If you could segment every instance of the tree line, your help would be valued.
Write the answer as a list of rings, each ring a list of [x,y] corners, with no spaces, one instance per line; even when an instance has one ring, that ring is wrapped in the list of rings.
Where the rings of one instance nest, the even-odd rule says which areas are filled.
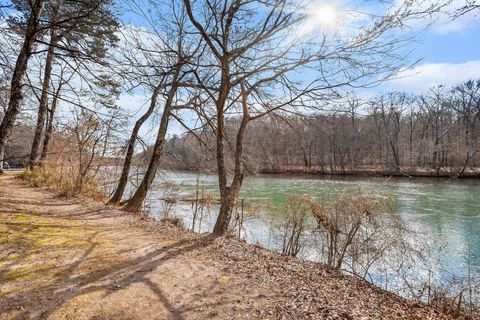
[[[367,174],[463,177],[479,175],[480,159],[480,80],[471,80],[451,88],[438,86],[419,96],[398,92],[387,93],[371,99],[362,100],[351,94],[344,101],[326,104],[323,111],[304,114],[278,113],[252,125],[245,139],[245,168],[251,172],[302,172],[340,174]],[[168,143],[169,164],[177,169],[214,170],[211,154],[211,139],[208,131],[200,131],[195,134],[191,133],[173,137]],[[235,142],[234,134],[240,123],[240,119],[230,119],[227,135]],[[205,145],[198,144],[196,136],[204,136]]]
[[[383,14],[366,15],[360,24],[346,30],[324,30],[319,26],[313,30],[304,27],[312,23],[308,2],[289,0],[186,0],[122,1],[115,3],[109,0],[13,0],[1,5],[1,83],[0,166],[14,156],[15,140],[25,128],[32,128],[28,155],[23,155],[29,168],[43,167],[50,170],[56,165],[62,178],[69,172],[75,176],[75,189],[81,190],[87,180],[99,173],[102,167],[108,173],[108,159],[120,159],[120,176],[114,178],[115,189],[108,202],[122,205],[126,211],[139,212],[158,171],[171,158],[165,157],[169,127],[175,122],[196,139],[194,143],[206,149],[218,178],[220,201],[219,212],[213,233],[226,234],[248,162],[270,163],[273,168],[295,164],[299,146],[304,145],[303,162],[307,166],[333,166],[335,170],[364,164],[368,150],[374,149],[379,158],[401,170],[409,156],[417,163],[434,163],[442,169],[452,161],[453,152],[446,142],[459,128],[453,110],[436,101],[444,97],[427,96],[414,116],[406,116],[409,98],[396,95],[386,96],[372,103],[374,113],[367,117],[358,116],[357,111],[370,109],[353,100],[352,115],[325,113],[325,108],[352,87],[372,86],[396,74],[410,62],[409,52],[403,50],[412,40],[411,34],[400,32],[405,25],[436,14],[444,5],[425,1],[380,2],[385,9]],[[131,197],[126,198],[125,191],[135,167],[135,156],[144,142],[140,131],[148,124],[153,124],[155,137],[146,160],[146,167]],[[403,144],[409,119],[417,122],[412,134],[434,143],[421,161],[414,152],[406,152]],[[119,107],[119,98],[128,95],[148,97],[146,107],[139,101],[131,101],[128,107]],[[462,149],[462,158],[469,157],[465,167],[477,162],[476,144]],[[375,138],[364,147],[362,143],[369,134]],[[279,143],[296,144],[287,149]],[[332,148],[327,152],[317,152],[319,148]],[[133,17],[133,23],[121,22]],[[318,140],[314,135],[325,131]],[[475,130],[467,134],[473,137]]]

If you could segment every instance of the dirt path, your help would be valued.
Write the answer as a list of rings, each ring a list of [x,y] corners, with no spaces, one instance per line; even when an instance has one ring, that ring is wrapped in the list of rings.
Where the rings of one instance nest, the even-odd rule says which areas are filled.
[[[374,318],[434,319],[442,317],[430,309],[407,301],[350,277],[328,273],[317,265],[281,257],[276,254],[234,241],[212,238],[207,235],[194,235],[125,215],[121,212],[101,204],[87,204],[57,196],[53,192],[31,187],[8,174],[0,177],[0,319],[229,319],[276,318],[293,319],[314,318],[351,319]]]

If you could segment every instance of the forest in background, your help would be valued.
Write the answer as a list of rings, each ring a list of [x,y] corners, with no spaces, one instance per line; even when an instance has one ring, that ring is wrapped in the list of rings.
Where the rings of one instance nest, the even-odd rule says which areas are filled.
[[[438,86],[419,96],[396,92],[381,95],[369,100],[362,100],[351,94],[340,102],[333,102],[325,107],[326,111],[300,115],[293,113],[278,113],[252,125],[245,139],[245,161],[247,170],[251,172],[272,173],[293,172],[346,174],[424,176],[480,177],[480,81],[471,80],[452,88]],[[208,131],[199,131],[169,138],[167,151],[168,163],[173,168],[185,170],[215,170],[212,140]],[[231,146],[235,143],[235,132],[241,122],[237,119],[231,119],[226,127]],[[197,143],[200,136],[203,143]]]

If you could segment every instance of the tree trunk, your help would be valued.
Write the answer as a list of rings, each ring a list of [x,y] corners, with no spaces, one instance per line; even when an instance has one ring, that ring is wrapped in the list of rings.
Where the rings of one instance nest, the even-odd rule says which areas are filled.
[[[392,150],[394,168],[396,172],[400,172],[400,164],[398,152],[397,148],[397,144],[392,139],[392,137],[389,137],[389,141],[391,146],[391,150]]]
[[[58,40],[55,29],[53,26],[50,33],[50,41],[45,67],[42,89],[42,92],[39,104],[36,127],[31,150],[28,166],[33,167],[37,165],[39,160],[40,153],[41,153],[40,149],[42,145],[42,141],[44,137],[45,131],[45,120],[47,115],[48,109],[48,97],[50,86],[51,77],[52,69],[54,58],[54,50]],[[53,18],[52,20],[53,22],[57,19]],[[53,16],[57,15],[54,11]]]
[[[42,152],[40,158],[39,164],[40,166],[44,166],[45,162],[47,156],[51,138],[53,131],[53,123],[59,96],[60,92],[61,86],[59,86],[56,92],[54,98],[53,96],[51,107],[49,111],[49,116],[47,120],[47,126],[45,131],[45,135],[43,143]]]
[[[236,196],[235,192],[230,187],[226,187],[221,194],[221,204],[218,216],[213,230],[213,234],[220,235],[224,235],[228,231],[228,227],[230,222],[231,215],[235,204]]]
[[[248,95],[242,85],[242,106],[243,112],[242,121],[236,137],[235,160],[234,176],[230,187],[226,186],[226,172],[225,167],[219,166],[218,168],[219,180],[221,184],[224,180],[224,185],[220,184],[220,197],[221,204],[219,212],[213,231],[214,234],[219,235],[223,235],[227,232],[232,212],[243,181],[243,168],[242,164],[243,148],[243,141],[250,117],[248,112],[247,99]],[[219,149],[217,140],[217,152],[221,151],[221,156],[222,162],[217,162],[224,165],[223,158],[223,138]],[[222,118],[222,129],[223,127],[223,116]]]
[[[122,199],[124,192],[126,186],[128,182],[128,178],[131,165],[134,153],[134,148],[138,137],[138,133],[141,127],[148,118],[150,117],[154,110],[156,105],[158,96],[161,88],[160,83],[154,90],[152,95],[150,104],[149,108],[146,113],[141,116],[136,122],[127,146],[126,156],[125,159],[121,175],[118,185],[115,192],[111,198],[108,203],[111,204],[118,204]],[[163,122],[163,116],[162,119]]]
[[[179,63],[173,77],[172,86],[168,94],[160,124],[159,129],[151,158],[147,170],[143,179],[135,193],[128,201],[124,208],[124,210],[131,212],[139,212],[149,190],[160,165],[168,125],[173,105],[173,101],[177,91],[179,78],[181,69],[181,65]]]
[[[10,91],[10,98],[7,110],[0,125],[0,155],[5,156],[5,149],[6,141],[11,132],[13,125],[20,110],[20,105],[23,99],[22,92],[22,82],[26,72],[29,59],[30,59],[38,31],[40,17],[45,1],[46,0],[36,0],[32,5],[32,9],[27,25],[23,44],[17,59],[11,82]],[[0,172],[3,172],[3,162],[0,160]]]

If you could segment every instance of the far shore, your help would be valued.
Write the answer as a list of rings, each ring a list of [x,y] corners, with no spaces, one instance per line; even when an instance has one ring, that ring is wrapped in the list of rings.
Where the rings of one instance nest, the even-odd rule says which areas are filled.
[[[473,181],[480,180],[480,169],[470,170],[459,176],[450,172],[442,171],[437,175],[434,170],[422,169],[417,170],[405,169],[398,171],[386,169],[372,168],[368,168],[356,170],[335,170],[332,172],[319,169],[310,169],[302,167],[288,167],[290,168],[272,169],[261,169],[246,173],[247,176],[278,176],[320,178],[327,178],[335,180],[348,179],[383,178],[393,178],[402,180],[407,179],[412,179],[429,182],[433,181]],[[195,173],[214,174],[216,172],[207,170],[203,171],[186,169],[187,168],[167,168],[166,170]]]
[[[403,169],[398,171],[387,169],[380,169],[376,168],[352,170],[339,170],[329,171],[318,169],[313,169],[293,167],[292,168],[274,169],[265,169],[259,170],[259,174],[274,175],[281,174],[325,176],[336,176],[340,177],[343,176],[368,177],[384,177],[407,178],[431,178],[454,179],[480,179],[480,169],[476,169],[472,171],[467,171],[460,175],[456,174],[458,173],[447,171],[441,171],[437,174],[435,170],[423,169],[414,170],[410,169]]]

